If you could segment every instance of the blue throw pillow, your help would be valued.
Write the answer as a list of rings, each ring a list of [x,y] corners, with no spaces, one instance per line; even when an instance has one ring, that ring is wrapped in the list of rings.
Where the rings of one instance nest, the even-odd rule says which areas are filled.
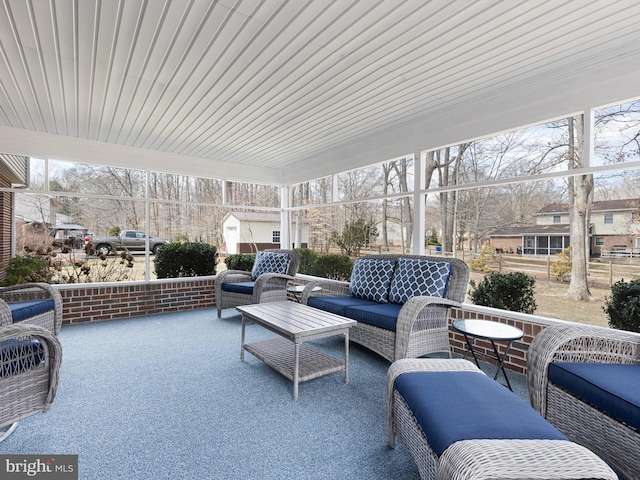
[[[393,303],[404,304],[410,298],[417,296],[431,296],[444,298],[446,295],[448,283],[451,272],[451,263],[447,262],[437,262],[421,259],[400,258],[398,261],[398,267],[391,283],[391,287],[389,295],[389,301]]]
[[[350,282],[350,294],[357,298],[383,303],[389,303],[389,290],[396,263],[396,259],[367,259],[356,259]]]
[[[286,274],[288,270],[290,258],[289,254],[285,252],[272,252],[262,251],[257,253],[251,276],[251,280],[254,281],[261,275],[265,273],[271,273]]]

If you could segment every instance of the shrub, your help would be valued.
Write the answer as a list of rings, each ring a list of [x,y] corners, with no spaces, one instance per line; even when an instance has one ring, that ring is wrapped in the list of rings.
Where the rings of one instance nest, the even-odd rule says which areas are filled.
[[[49,263],[44,259],[36,257],[24,256],[15,256],[10,259],[9,264],[4,281],[2,281],[2,286],[7,286],[35,282],[42,282],[47,283],[51,281],[52,275],[49,267]]]
[[[557,281],[566,282],[570,280],[572,266],[571,247],[568,247],[562,251],[556,254],[558,260],[551,265],[551,270],[554,276]]]
[[[486,306],[512,311],[533,314],[537,306],[534,295],[535,278],[521,272],[513,272],[509,273],[492,273],[485,275],[482,281],[476,286],[475,281],[469,281],[472,288],[470,294],[471,298],[474,304]]]
[[[208,244],[200,242],[187,242],[183,243],[175,242],[166,245],[159,249],[154,260],[156,274],[158,278],[173,278],[215,275],[218,258],[217,248]]]
[[[345,255],[330,254],[319,256],[313,266],[311,275],[337,280],[346,281],[350,280],[353,265],[349,257]]]
[[[298,271],[299,273],[311,275],[314,265],[319,257],[319,254],[314,251],[314,250],[306,248],[295,249],[295,251],[299,253],[300,257],[300,265]]]
[[[611,289],[611,296],[605,298],[605,303],[602,308],[607,315],[609,320],[609,326],[613,328],[640,333],[640,279],[635,279],[629,282],[622,280],[615,283]]]
[[[225,262],[227,269],[234,270],[247,271],[251,271],[256,258],[256,254],[231,254],[226,257]]]
[[[489,243],[485,243],[482,247],[478,257],[477,257],[470,262],[470,268],[475,271],[479,271],[485,273],[489,273],[491,270],[490,266],[494,261],[496,256],[495,253],[495,248]]]

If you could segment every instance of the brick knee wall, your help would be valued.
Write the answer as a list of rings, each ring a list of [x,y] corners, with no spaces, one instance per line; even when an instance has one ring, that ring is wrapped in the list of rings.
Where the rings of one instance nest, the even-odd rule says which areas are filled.
[[[211,308],[215,306],[214,277],[196,277],[187,279],[180,279],[167,281],[137,282],[118,284],[90,284],[60,285],[59,291],[63,299],[63,325],[118,319],[203,308]]]

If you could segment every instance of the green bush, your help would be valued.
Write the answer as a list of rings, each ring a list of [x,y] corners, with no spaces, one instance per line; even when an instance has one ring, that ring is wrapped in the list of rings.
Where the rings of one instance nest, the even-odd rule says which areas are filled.
[[[602,308],[609,318],[609,326],[616,329],[631,331],[640,333],[640,279],[636,279],[629,282],[622,280],[615,283],[611,289],[611,296],[605,298],[605,303]]]
[[[475,281],[469,281],[472,288],[470,294],[471,298],[474,304],[486,306],[511,311],[533,314],[537,307],[534,295],[535,278],[521,272],[513,272],[509,273],[492,273],[485,275],[482,281],[476,286]]]
[[[255,262],[256,254],[231,254],[226,257],[225,262],[227,269],[232,270],[251,271]]]
[[[311,249],[305,248],[299,248],[294,250],[299,253],[300,257],[300,265],[298,271],[299,273],[304,274],[311,275],[315,264],[320,255]]]
[[[185,243],[171,243],[159,249],[154,260],[156,274],[158,278],[169,278],[190,277],[215,275],[218,258],[217,248],[208,244],[199,242],[187,242]]]
[[[319,256],[313,266],[311,275],[337,280],[346,281],[350,280],[353,264],[348,256],[344,255],[331,254]]]
[[[49,266],[49,262],[44,259],[30,256],[15,256],[10,259],[5,279],[1,284],[7,286],[35,282],[40,282],[49,283],[52,278],[52,273]]]
[[[566,247],[563,251],[556,254],[557,258],[556,262],[552,263],[551,268],[554,277],[557,281],[566,282],[570,280],[572,265],[571,247]]]

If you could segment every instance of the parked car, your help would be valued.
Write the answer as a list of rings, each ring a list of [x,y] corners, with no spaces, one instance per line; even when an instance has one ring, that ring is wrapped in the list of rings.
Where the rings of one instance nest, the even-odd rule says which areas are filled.
[[[124,250],[131,251],[145,251],[146,243],[146,233],[138,230],[122,230],[118,236],[109,236],[103,237],[95,236],[89,240],[86,246],[87,253],[94,250],[99,253],[106,255],[114,251]],[[156,237],[149,237],[149,249],[152,254],[156,254],[159,248],[169,243],[167,239]]]

